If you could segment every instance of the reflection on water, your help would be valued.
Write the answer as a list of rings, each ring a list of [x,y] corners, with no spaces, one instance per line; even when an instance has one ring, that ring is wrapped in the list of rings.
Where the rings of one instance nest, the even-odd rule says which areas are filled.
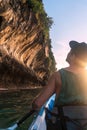
[[[28,112],[29,112],[30,106],[31,108],[31,103],[34,97],[39,93],[40,89],[35,89],[31,90],[24,90],[8,92],[9,91],[0,92],[0,128],[6,128],[13,125],[18,120],[22,117]],[[24,123],[21,124],[20,128],[17,128],[17,130],[27,130],[29,126],[29,122],[30,123],[32,118],[34,117],[32,115],[31,117],[27,119]]]

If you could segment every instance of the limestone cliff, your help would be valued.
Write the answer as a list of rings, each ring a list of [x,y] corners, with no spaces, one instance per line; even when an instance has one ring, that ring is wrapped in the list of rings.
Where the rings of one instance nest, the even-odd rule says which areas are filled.
[[[49,46],[50,39],[49,41],[49,37],[50,36],[46,37],[43,29],[41,24],[40,23],[41,16],[33,10],[33,6],[32,5],[29,1],[25,0],[0,0],[0,87],[10,88],[15,87],[29,87],[37,85],[43,85],[47,80],[50,74],[52,67],[53,60],[55,61],[54,57],[53,57],[50,45]],[[43,2],[40,0],[36,0],[41,4]],[[55,70],[55,65],[53,65],[53,70]]]

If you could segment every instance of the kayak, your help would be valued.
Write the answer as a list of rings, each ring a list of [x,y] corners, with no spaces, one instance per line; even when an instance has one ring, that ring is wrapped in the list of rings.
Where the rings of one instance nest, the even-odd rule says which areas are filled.
[[[47,130],[46,122],[45,118],[46,114],[45,108],[46,108],[51,111],[52,111],[52,110],[54,106],[55,98],[56,94],[55,94],[53,95],[49,98],[49,99],[41,108],[39,112],[36,116],[35,118],[29,127],[28,130]]]
[[[49,100],[44,104],[35,118],[29,127],[28,130],[47,130],[47,127],[50,130],[58,130],[56,129],[63,130],[78,130],[76,129],[83,130],[87,130],[87,105],[80,105],[78,104],[74,105],[68,104],[63,106],[59,106],[57,110],[58,110],[58,114],[57,112],[56,116],[53,114],[56,114],[50,111],[52,111],[54,107],[55,97],[57,95],[53,94],[55,95],[51,96]],[[47,125],[46,118],[45,119],[46,115],[49,116],[55,116],[56,117],[57,115],[57,123],[56,121],[54,126],[54,123],[52,126],[52,122],[48,122],[48,123]],[[45,107],[46,109],[47,107],[48,112],[47,114]]]

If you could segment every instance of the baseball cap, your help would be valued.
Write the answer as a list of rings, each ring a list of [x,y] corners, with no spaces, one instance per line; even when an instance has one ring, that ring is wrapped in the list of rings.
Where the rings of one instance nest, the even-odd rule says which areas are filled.
[[[82,60],[87,62],[87,44],[84,42],[79,43],[79,42],[73,40],[69,42],[69,44],[73,53]]]

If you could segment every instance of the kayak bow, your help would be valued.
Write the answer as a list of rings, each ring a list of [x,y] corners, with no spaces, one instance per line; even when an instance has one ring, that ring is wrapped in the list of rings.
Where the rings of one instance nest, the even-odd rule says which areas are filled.
[[[42,106],[38,114],[31,124],[28,130],[46,130],[46,123],[45,118],[46,114],[45,109],[46,108],[51,111],[52,111],[52,110],[54,106],[55,96],[57,95],[53,94],[55,95],[52,95],[48,101]]]

